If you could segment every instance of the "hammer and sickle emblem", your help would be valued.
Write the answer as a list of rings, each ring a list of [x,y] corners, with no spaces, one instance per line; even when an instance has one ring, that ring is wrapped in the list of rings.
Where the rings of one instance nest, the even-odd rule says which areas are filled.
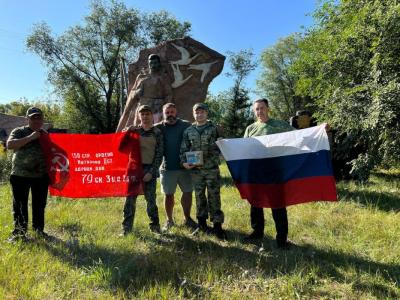
[[[52,166],[50,170],[53,171],[68,172],[69,170],[69,161],[67,157],[61,153],[54,153],[54,156],[52,160],[52,164],[57,166]]]

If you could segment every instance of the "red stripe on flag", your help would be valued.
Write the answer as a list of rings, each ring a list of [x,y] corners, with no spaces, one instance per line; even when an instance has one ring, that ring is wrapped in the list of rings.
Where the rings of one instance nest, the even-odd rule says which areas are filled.
[[[247,199],[250,204],[256,207],[273,208],[280,208],[297,204],[318,201],[337,201],[337,197],[335,180],[333,176],[321,176],[319,177],[310,177],[299,179],[291,180],[283,184],[244,184],[236,183],[242,199]]]

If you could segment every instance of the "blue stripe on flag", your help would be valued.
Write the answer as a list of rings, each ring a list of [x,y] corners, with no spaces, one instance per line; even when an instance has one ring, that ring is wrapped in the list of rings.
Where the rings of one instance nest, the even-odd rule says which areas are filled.
[[[257,159],[248,159],[227,161],[228,167],[235,182],[245,184],[275,184],[284,183],[290,180],[318,176],[332,176],[333,174],[332,165],[330,159],[330,151],[326,150],[319,150],[321,151],[294,155]]]

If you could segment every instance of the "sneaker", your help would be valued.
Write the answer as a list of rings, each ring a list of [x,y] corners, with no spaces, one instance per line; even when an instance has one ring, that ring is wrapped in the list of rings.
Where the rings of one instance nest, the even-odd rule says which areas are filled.
[[[165,232],[169,231],[171,228],[175,226],[175,223],[172,221],[168,220],[164,226],[163,225],[162,231]]]
[[[195,229],[198,227],[197,223],[191,218],[189,218],[189,219],[185,221],[184,226],[188,228]]]
[[[120,237],[124,237],[127,236],[130,232],[131,231],[123,231],[117,235]]]
[[[27,242],[28,239],[27,238],[25,234],[11,234],[11,235],[7,240],[7,242],[13,244],[19,241],[23,242]]]

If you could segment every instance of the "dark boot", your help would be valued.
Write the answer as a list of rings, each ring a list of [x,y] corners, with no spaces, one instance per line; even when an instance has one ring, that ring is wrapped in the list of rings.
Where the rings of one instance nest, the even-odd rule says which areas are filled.
[[[213,232],[217,238],[222,240],[226,240],[227,238],[226,232],[222,229],[222,223],[216,222],[214,225]]]
[[[155,223],[150,223],[149,228],[150,226],[150,230],[151,232],[160,234],[161,232],[160,225],[156,223],[154,224]]]
[[[159,219],[158,215],[156,216],[151,217],[151,221],[153,221],[149,224],[150,230],[151,232],[156,233],[161,233],[160,222],[159,224]]]
[[[263,231],[259,231],[255,230],[254,231],[243,239],[243,242],[246,243],[254,243],[258,241],[261,241],[264,237],[264,235]]]
[[[286,208],[281,208],[277,209],[272,209],[272,215],[275,223],[276,233],[277,231],[276,237],[277,247],[279,248],[286,249],[290,248],[291,243],[289,243],[287,239],[288,235],[288,221],[287,212]]]
[[[211,229],[208,227],[207,223],[207,219],[205,218],[198,218],[198,227],[193,233],[194,235],[198,233],[200,231],[204,232],[208,234],[211,233]]]

